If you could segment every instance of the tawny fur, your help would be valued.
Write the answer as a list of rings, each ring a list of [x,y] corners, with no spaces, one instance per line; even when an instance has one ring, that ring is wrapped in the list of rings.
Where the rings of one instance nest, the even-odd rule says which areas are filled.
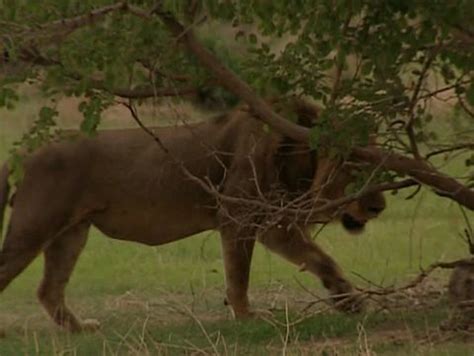
[[[152,129],[169,152],[164,151],[148,134],[139,129],[102,131],[92,138],[71,132],[69,139],[47,145],[25,159],[24,178],[15,190],[12,213],[0,256],[0,293],[41,252],[45,256],[45,272],[38,291],[39,299],[56,323],[72,331],[79,331],[92,326],[75,317],[65,304],[64,290],[78,258],[86,242],[89,228],[93,225],[111,238],[133,241],[154,246],[178,240],[211,229],[220,230],[227,288],[227,299],[237,318],[251,315],[247,294],[251,258],[255,241],[259,241],[269,249],[317,276],[333,295],[341,309],[356,311],[360,306],[351,286],[333,260],[310,240],[308,224],[283,220],[260,231],[251,224],[241,224],[235,218],[243,209],[238,203],[220,201],[190,178],[189,174],[211,184],[223,195],[251,199],[270,194],[275,187],[288,190],[291,196],[299,196],[309,190],[324,187],[319,193],[321,198],[332,200],[342,197],[351,176],[343,172],[334,173],[334,162],[318,155],[305,145],[294,142],[271,130],[253,118],[248,110],[239,108],[222,117],[198,124]],[[344,207],[340,212],[332,211],[320,216],[322,221],[344,216],[348,219],[347,228],[362,227],[367,220],[376,216],[386,206],[382,194],[373,194]],[[0,174],[0,214],[4,210],[8,197],[7,169],[5,165]],[[295,110],[301,123],[309,126],[308,118],[318,113],[308,105],[298,105]],[[330,171],[333,178],[327,181]]]

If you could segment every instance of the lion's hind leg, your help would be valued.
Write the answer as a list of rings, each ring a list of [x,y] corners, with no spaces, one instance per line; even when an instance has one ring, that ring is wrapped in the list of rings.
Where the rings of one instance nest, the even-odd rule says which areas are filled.
[[[42,250],[47,240],[44,236],[50,235],[45,230],[38,228],[36,224],[30,224],[31,216],[26,218],[19,213],[19,210],[14,209],[12,213],[11,217],[2,247],[0,251],[0,293],[27,267]]]
[[[33,245],[31,246],[24,244],[15,246],[15,245],[9,243],[8,233],[6,239],[0,254],[0,292],[2,292],[10,283],[17,276],[30,264],[40,251],[41,247]]]
[[[65,289],[81,252],[86,244],[89,227],[89,223],[83,223],[70,228],[55,238],[44,250],[44,274],[43,279],[38,290],[38,297],[44,307],[53,320],[59,325],[70,331],[75,332],[94,329],[98,328],[98,322],[92,320],[83,322],[79,321],[65,303]]]

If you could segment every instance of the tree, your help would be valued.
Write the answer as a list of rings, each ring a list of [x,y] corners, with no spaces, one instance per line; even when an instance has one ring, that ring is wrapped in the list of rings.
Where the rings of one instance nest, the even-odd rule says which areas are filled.
[[[470,168],[474,163],[473,147],[474,95],[474,3],[469,0],[404,1],[344,0],[252,1],[248,0],[110,1],[49,0],[41,2],[30,0],[2,0],[0,14],[3,75],[0,82],[0,106],[12,107],[19,100],[15,92],[15,84],[31,81],[39,84],[44,94],[50,96],[78,96],[84,98],[79,107],[85,116],[80,129],[92,133],[99,125],[101,112],[121,97],[133,102],[166,96],[184,96],[203,92],[203,88],[220,86],[249,104],[259,117],[273,128],[299,141],[309,141],[315,148],[330,141],[331,154],[352,156],[385,169],[375,178],[386,183],[406,175],[411,177],[410,183],[422,184],[474,211],[474,175]],[[275,112],[262,97],[275,94],[304,96],[319,101],[323,109],[317,126],[310,129],[298,126]],[[219,23],[236,28],[234,40],[246,49],[243,55],[221,45],[215,38],[201,35],[201,28],[208,23]],[[56,110],[44,107],[32,131],[22,143],[32,148],[49,137]],[[446,160],[456,157],[464,158],[466,169],[462,177],[456,179],[442,172],[439,155]],[[430,109],[440,100],[448,101],[453,109],[441,115]],[[379,137],[380,147],[364,148],[375,128]],[[284,44],[282,51],[275,50],[275,41]]]

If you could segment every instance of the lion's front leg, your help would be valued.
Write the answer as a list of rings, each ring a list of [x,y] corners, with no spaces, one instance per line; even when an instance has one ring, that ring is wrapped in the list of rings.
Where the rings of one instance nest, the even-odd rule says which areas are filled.
[[[247,296],[249,281],[250,265],[255,241],[252,237],[237,235],[237,231],[231,231],[234,229],[227,229],[221,231],[222,243],[222,250],[224,262],[226,286],[226,301],[232,308],[235,318],[246,318],[252,315],[249,307],[248,294]]]
[[[320,278],[323,284],[330,292],[336,308],[345,312],[359,312],[362,308],[362,300],[358,297],[349,281],[343,276],[342,272],[333,259],[314,243],[310,239],[306,231],[295,228],[286,229],[283,225],[281,228],[275,227],[266,232],[259,237],[259,241],[263,244],[270,250],[280,255],[301,268],[301,270],[309,271]]]

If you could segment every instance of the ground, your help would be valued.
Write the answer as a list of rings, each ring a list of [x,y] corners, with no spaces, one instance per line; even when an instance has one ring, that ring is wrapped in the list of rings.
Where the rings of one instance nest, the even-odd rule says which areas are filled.
[[[474,330],[462,331],[443,330],[438,326],[450,316],[450,308],[445,295],[448,271],[436,272],[417,288],[399,294],[368,301],[368,312],[354,317],[335,312],[322,301],[326,294],[318,281],[258,246],[252,268],[250,298],[252,303],[263,315],[262,319],[239,322],[232,320],[229,310],[223,305],[224,281],[218,234],[208,232],[176,243],[155,248],[107,239],[94,229],[67,291],[69,303],[81,317],[98,319],[103,323],[100,330],[91,334],[71,335],[59,329],[50,321],[37,302],[35,295],[42,271],[42,259],[38,258],[0,297],[0,355],[35,354],[62,355],[225,354],[284,354],[299,355],[384,354],[471,355],[474,349]],[[403,285],[417,275],[422,268],[436,261],[448,261],[467,256],[467,250],[459,235],[466,223],[457,205],[424,189],[413,199],[406,201],[407,191],[388,197],[388,208],[378,220],[369,223],[365,233],[359,236],[350,236],[337,224],[325,227],[315,238],[340,264],[351,280],[360,287]],[[12,141],[33,117],[37,103],[33,101],[29,107],[14,113],[0,112],[0,158],[6,158]],[[462,168],[454,164],[449,170],[455,173]]]

